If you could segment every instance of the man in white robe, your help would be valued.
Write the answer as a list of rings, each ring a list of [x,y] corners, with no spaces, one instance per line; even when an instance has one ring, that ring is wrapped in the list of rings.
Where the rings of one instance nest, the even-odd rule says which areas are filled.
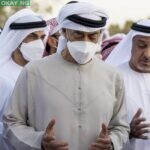
[[[120,71],[124,78],[126,91],[125,94],[127,102],[128,121],[130,125],[131,129],[130,135],[130,139],[126,146],[125,145],[124,150],[149,150],[150,148],[150,113],[149,109],[150,107],[150,86],[149,88],[150,82],[150,20],[142,20],[132,25],[131,30],[123,40],[116,48],[108,58],[107,62],[111,62],[116,65],[118,65],[118,67]]]
[[[66,47],[62,50],[60,55],[57,53],[47,57],[42,60],[33,62],[26,66],[24,68],[16,84],[12,97],[10,105],[4,115],[5,134],[13,146],[18,150],[35,150],[39,149],[48,150],[52,149],[61,150],[111,150],[120,150],[125,142],[127,141],[129,129],[126,118],[126,113],[124,95],[124,86],[123,81],[118,73],[111,67],[94,56],[99,46],[99,37],[101,29],[106,25],[107,15],[104,10],[85,2],[74,2],[66,5],[60,11],[58,18],[58,22],[61,26],[62,34],[67,40]]]
[[[44,50],[44,45],[42,42],[43,38],[45,37],[45,31],[46,23],[41,17],[30,10],[28,9],[22,9],[10,17],[7,20],[0,37],[0,48],[1,46],[0,55],[0,76],[9,78],[11,84],[13,87],[22,69],[22,67],[30,61],[38,58],[38,59],[42,57],[42,54]],[[33,42],[32,45],[29,43],[37,40],[41,40],[42,41],[37,41],[35,44],[37,44],[36,47]],[[34,46],[35,49],[42,49],[41,50],[35,50],[38,51],[32,50]],[[30,48],[32,48],[30,51],[34,51],[32,52],[28,52]],[[39,54],[38,55],[38,56],[35,55]],[[27,52],[24,51],[26,50]]]
[[[10,96],[15,84],[18,77],[24,65],[26,65],[29,61],[33,61],[35,59],[41,59],[44,51],[44,44],[42,40],[44,39],[45,35],[44,31],[45,29],[46,23],[41,17],[30,10],[28,9],[24,9],[19,11],[10,17],[9,18],[6,23],[3,30],[2,34],[0,36],[0,48],[1,46],[0,55],[0,77],[2,78],[0,81],[0,116],[4,115],[3,114],[4,109],[9,100]],[[1,131],[3,130],[2,121],[0,118],[0,125],[1,123],[0,129]],[[5,149],[5,148],[0,145],[0,149],[6,150]],[[0,136],[2,136],[2,131],[1,133],[0,131]],[[28,59],[31,58],[33,59]]]

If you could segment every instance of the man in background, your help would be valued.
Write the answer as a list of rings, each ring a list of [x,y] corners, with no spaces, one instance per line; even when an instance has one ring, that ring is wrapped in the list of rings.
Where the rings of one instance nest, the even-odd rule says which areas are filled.
[[[10,96],[11,94],[18,77],[22,69],[28,62],[42,58],[43,53],[45,48],[44,45],[43,41],[45,37],[45,31],[46,23],[41,17],[30,10],[28,9],[24,9],[19,11],[13,15],[8,19],[0,36],[0,48],[1,46],[0,55],[0,79],[1,77],[0,84],[0,92],[2,92],[0,95],[0,100],[1,104],[0,109],[0,136],[2,136],[3,125],[2,120],[2,116],[6,106],[9,102]],[[5,149],[5,148],[0,145],[0,149],[6,150]],[[1,91],[6,91],[4,92]]]

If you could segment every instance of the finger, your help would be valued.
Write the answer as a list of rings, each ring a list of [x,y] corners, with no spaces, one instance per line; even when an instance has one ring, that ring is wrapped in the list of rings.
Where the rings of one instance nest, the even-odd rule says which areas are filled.
[[[140,117],[140,116],[142,113],[142,108],[139,108],[135,114],[133,118],[133,119],[136,118]]]
[[[94,150],[94,149],[91,144],[88,149],[89,150]]]
[[[54,140],[55,140],[55,137],[54,136],[50,136],[45,134],[43,137],[42,142],[43,147],[47,149],[49,147],[49,143]]]
[[[61,148],[68,147],[68,144],[61,143],[60,145],[60,142],[55,142],[57,141],[53,142],[44,143],[44,147],[48,149],[54,149]]]
[[[131,134],[138,131],[142,129],[149,128],[150,128],[150,124],[145,123],[141,123],[137,124],[139,123],[135,124],[137,123],[132,123],[131,125],[130,123],[131,133]]]
[[[136,126],[135,125],[136,130],[141,130],[142,129],[149,128],[150,126],[150,124],[146,124],[142,123],[143,124],[140,124]]]
[[[137,130],[135,129],[131,131],[131,135],[135,138],[139,138],[146,139],[149,138],[145,135],[143,134],[150,133],[150,130],[148,129],[144,129],[146,128],[139,130]]]
[[[68,146],[68,143],[64,142],[59,142],[54,141],[50,142],[51,149],[52,148],[56,148]]]
[[[140,118],[135,118],[131,123],[131,125],[136,125],[141,123],[147,120],[143,117],[142,118],[138,117]]]
[[[98,137],[107,137],[108,135],[108,131],[107,127],[103,122],[102,127],[102,129],[100,133],[100,136]]]
[[[131,132],[136,132],[143,129],[148,128],[146,129],[150,128],[150,124],[146,124],[142,123],[141,124],[135,125],[131,125]]]
[[[138,130],[135,134],[139,136],[141,136],[146,133],[150,133],[150,130],[148,129],[141,129],[143,130]]]
[[[46,133],[44,137],[43,138],[44,143],[45,142],[49,142],[56,139],[55,138],[54,136],[51,136],[47,134]]]
[[[145,135],[141,135],[135,134],[135,136],[133,135],[134,138],[146,140],[150,138],[149,137]]]
[[[56,149],[58,150],[69,150],[69,147],[67,146],[63,147],[60,147]]]
[[[102,131],[105,135],[109,135],[108,134],[107,126],[104,124],[102,124]]]
[[[93,143],[92,146],[92,147],[105,150],[112,150],[112,145],[110,144],[97,143]]]
[[[111,140],[109,138],[105,139],[103,138],[99,138],[96,140],[96,144],[97,143],[110,144],[111,144]]]
[[[139,139],[148,140],[150,138],[147,136],[142,135],[138,137]]]
[[[46,133],[48,134],[52,134],[52,131],[55,124],[55,119],[52,119],[48,125],[46,129]]]
[[[49,150],[51,149],[51,147],[50,143],[44,143],[43,148],[44,146],[44,150],[50,149]]]

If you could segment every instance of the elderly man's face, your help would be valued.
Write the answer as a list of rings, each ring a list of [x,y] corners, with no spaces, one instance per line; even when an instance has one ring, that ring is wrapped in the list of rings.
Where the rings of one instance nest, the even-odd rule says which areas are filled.
[[[67,29],[65,30],[64,31],[65,36],[68,40],[73,41],[87,41],[95,43],[97,43],[100,37],[100,32],[101,34],[100,30],[93,32],[84,32],[75,30]]]
[[[139,36],[135,36],[133,39],[132,54],[130,61],[130,66],[136,71],[144,73],[150,73],[150,37],[149,37],[138,35]]]

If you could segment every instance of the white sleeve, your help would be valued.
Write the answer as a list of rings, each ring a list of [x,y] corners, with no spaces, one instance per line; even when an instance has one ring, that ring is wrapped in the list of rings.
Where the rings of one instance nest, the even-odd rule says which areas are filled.
[[[41,149],[41,142],[44,131],[37,131],[32,127],[28,125],[28,106],[27,102],[28,98],[28,73],[25,67],[24,68],[19,77],[16,84],[9,104],[5,112],[3,117],[4,127],[4,134],[16,150],[37,150]]]
[[[0,77],[0,133],[2,133],[3,128],[2,117],[7,104],[8,104],[8,102],[10,98],[12,91],[13,88],[12,87],[10,83],[9,84],[9,80],[8,82],[5,78]]]
[[[110,136],[114,146],[114,150],[121,150],[124,145],[127,141],[129,137],[129,125],[127,121],[127,113],[125,100],[124,93],[125,92],[123,80],[119,77],[118,77],[116,81],[116,102],[115,104],[113,116],[110,122],[109,131],[110,129]]]

